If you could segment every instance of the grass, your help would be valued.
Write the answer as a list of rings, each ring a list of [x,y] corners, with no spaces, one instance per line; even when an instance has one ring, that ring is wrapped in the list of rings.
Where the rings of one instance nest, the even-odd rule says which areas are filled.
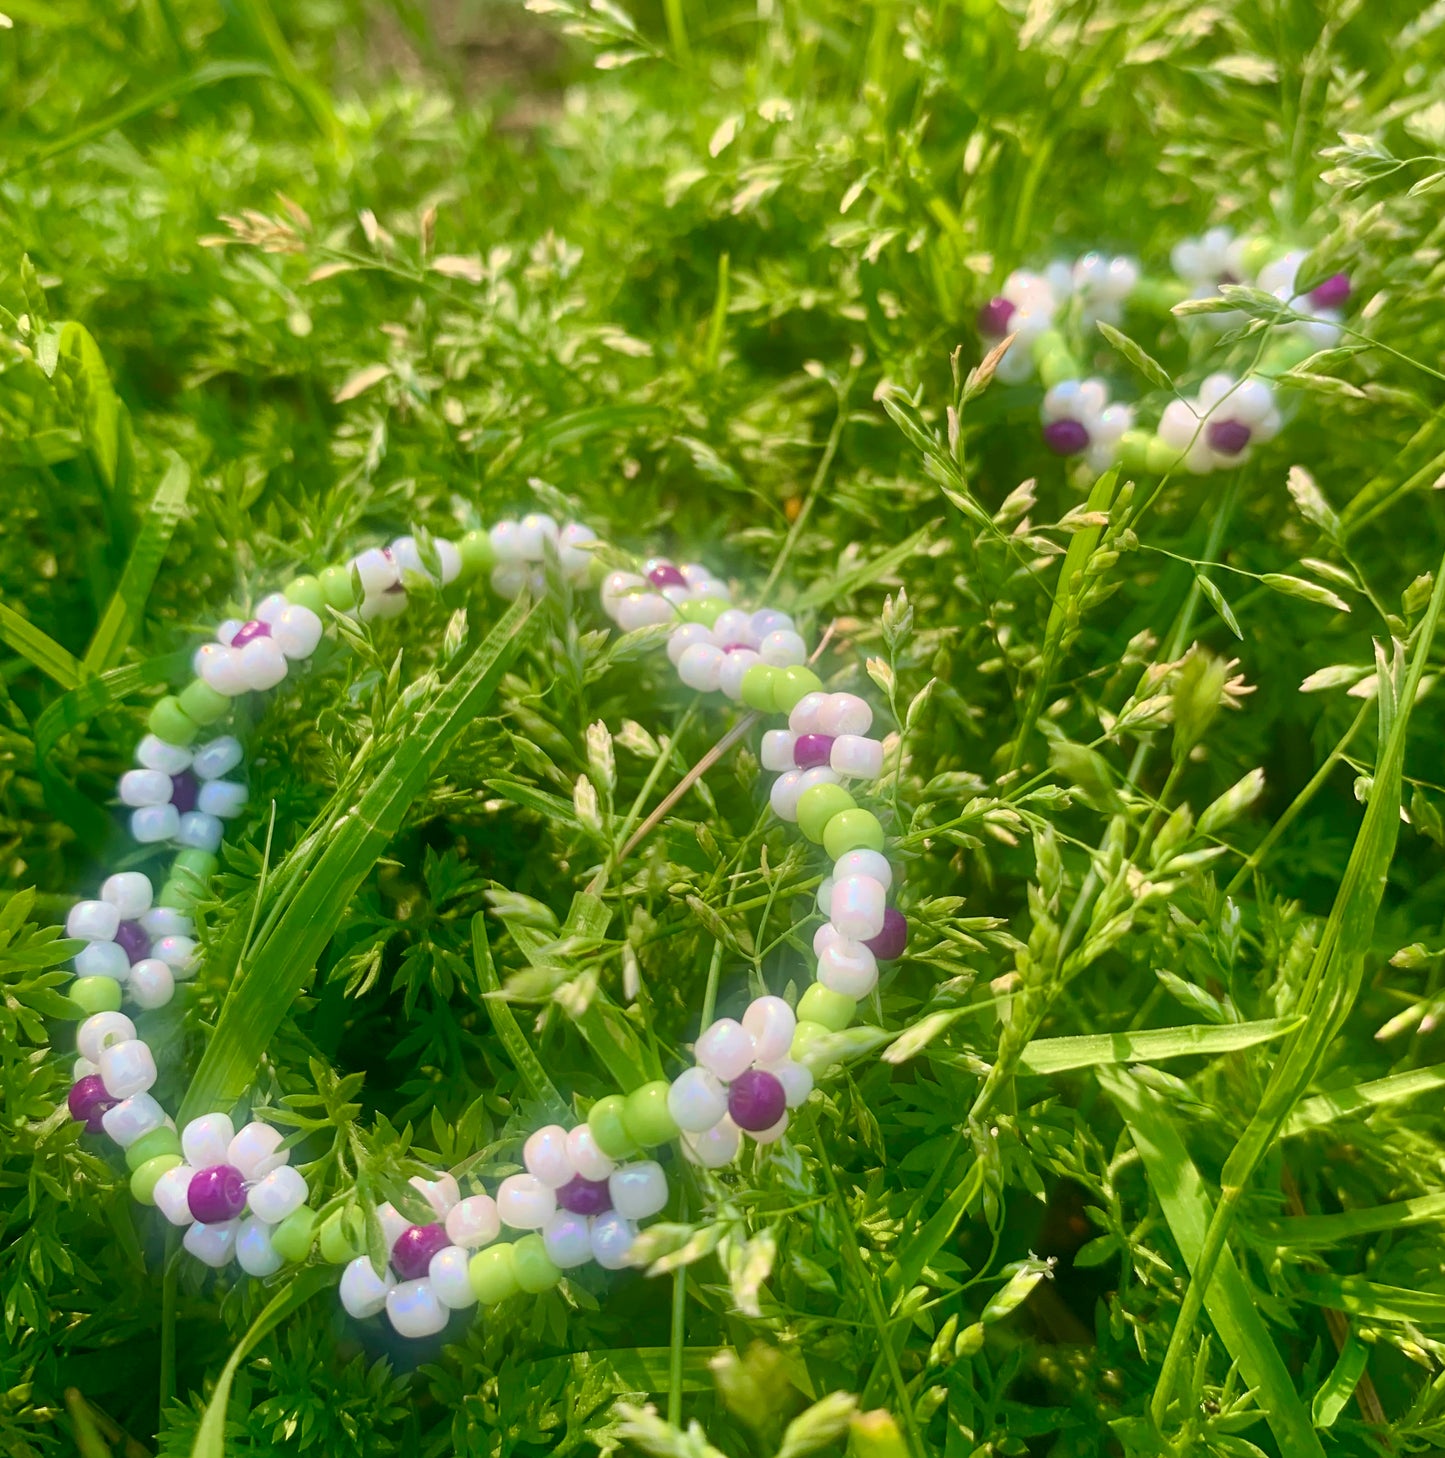
[[[1439,706],[1445,314],[1441,282],[1445,26],[1422,4],[1148,0],[634,3],[371,0],[8,0],[0,57],[0,1110],[0,1453],[686,1454],[1387,1455],[1444,1449],[1445,989],[1445,726]],[[344,1320],[324,1269],[262,1283],[203,1279],[64,1114],[73,1014],[56,923],[103,871],[150,861],[125,841],[110,799],[149,700],[181,675],[199,632],[291,575],[411,528],[450,534],[529,508],[579,516],[625,553],[698,556],[829,639],[820,670],[875,702],[900,754],[880,792],[905,876],[913,939],[789,1142],[722,1175],[693,1170],[648,1245],[653,1274],[594,1272],[427,1345]],[[386,1199],[421,1162],[502,1175],[538,1121],[674,1068],[705,1016],[805,984],[819,864],[768,817],[754,731],[693,775],[731,726],[667,675],[650,633],[612,639],[588,597],[560,591],[519,621],[478,590],[349,637],[245,722],[252,803],[202,915],[207,968],[182,1001],[144,1018],[171,1109],[232,1097],[288,1127],[315,1190]],[[1218,221],[1271,234],[1356,282],[1351,332],[1283,382],[1286,430],[1235,473],[1074,482],[1038,440],[1038,388],[990,380],[974,316],[1008,271],[1100,246],[1162,270],[1172,244]],[[1240,297],[1248,322],[1229,334],[1141,305],[1079,348],[1149,418],[1217,367],[1247,367],[1280,327],[1264,300]]]

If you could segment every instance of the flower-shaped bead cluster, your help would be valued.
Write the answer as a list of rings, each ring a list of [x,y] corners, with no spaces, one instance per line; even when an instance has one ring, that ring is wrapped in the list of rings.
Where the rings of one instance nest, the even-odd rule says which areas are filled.
[[[1261,268],[1257,285],[1293,307],[1297,312],[1310,314],[1311,318],[1299,321],[1292,326],[1315,347],[1322,349],[1332,347],[1340,337],[1344,306],[1349,300],[1351,287],[1348,275],[1341,272],[1331,275],[1303,296],[1296,290],[1299,268],[1308,256],[1304,250],[1292,250]]]
[[[1228,374],[1217,373],[1205,378],[1195,401],[1176,399],[1166,407],[1157,432],[1164,444],[1181,453],[1185,467],[1196,475],[1235,466],[1246,460],[1251,446],[1271,439],[1280,430],[1281,420],[1270,385],[1254,377],[1241,382]]]
[[[529,513],[519,521],[506,519],[490,529],[489,542],[495,564],[490,577],[491,588],[502,598],[514,599],[526,588],[539,597],[546,591],[544,562],[549,549],[555,552],[562,572],[573,583],[585,580],[592,561],[592,553],[586,548],[597,539],[591,529],[579,523],[568,523],[560,527],[553,518],[544,513]]]
[[[787,730],[765,731],[760,754],[764,768],[780,772],[770,790],[770,804],[781,820],[796,822],[798,803],[804,793],[817,784],[838,784],[845,778],[868,780],[880,777],[883,767],[883,743],[867,736],[872,724],[872,710],[866,701],[854,694],[818,692],[807,693],[790,711]]]
[[[1175,245],[1170,254],[1171,265],[1176,275],[1189,287],[1191,299],[1216,298],[1222,285],[1248,283],[1252,275],[1250,264],[1251,240],[1236,237],[1232,229],[1222,226],[1207,229],[1198,239],[1186,239]],[[1218,327],[1227,327],[1240,317],[1236,312],[1202,316]]]
[[[693,626],[701,626],[687,609],[689,604],[705,605],[718,611],[725,609],[730,599],[730,589],[700,564],[688,563],[680,566],[662,558],[653,558],[644,563],[643,574],[614,570],[602,582],[600,598],[604,612],[625,631],[661,624],[692,622]]]
[[[214,854],[222,841],[223,821],[239,815],[248,801],[245,785],[223,778],[242,761],[242,746],[233,736],[222,736],[195,749],[170,744],[150,734],[137,746],[138,767],[121,775],[116,792],[122,804],[131,808],[130,827],[133,838],[141,844],[168,842]]]
[[[289,664],[312,656],[321,640],[323,626],[320,617],[307,606],[292,602],[280,593],[273,593],[258,604],[254,618],[245,621],[230,619],[219,625],[216,641],[199,646],[193,658],[193,669],[200,680],[222,698],[233,698],[250,691],[265,691],[279,684],[287,675]],[[352,563],[359,566],[360,557]]]
[[[173,997],[175,981],[192,976],[196,969],[196,945],[191,936],[193,926],[189,918],[173,908],[154,906],[152,882],[141,872],[122,872],[108,878],[102,885],[99,899],[75,903],[67,917],[66,936],[85,940],[86,945],[73,960],[77,977],[114,980],[138,1007],[148,1009],[165,1005]]]
[[[1107,386],[1097,379],[1063,381],[1046,391],[1041,408],[1044,442],[1053,453],[1064,456],[1082,455],[1093,470],[1100,473],[1110,468],[1117,459],[1120,441],[1125,432],[1133,427],[1134,413],[1130,405],[1110,404]]]

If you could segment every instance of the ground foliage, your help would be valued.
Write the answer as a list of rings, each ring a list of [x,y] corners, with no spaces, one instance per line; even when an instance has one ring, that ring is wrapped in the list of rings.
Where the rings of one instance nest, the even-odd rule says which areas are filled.
[[[1445,1446],[1445,1216],[1441,725],[1433,636],[1441,542],[1445,11],[1394,0],[1014,0],[616,4],[534,0],[531,8],[335,0],[6,0],[1,173],[0,836],[3,840],[0,1448],[11,1454],[189,1452],[226,1361],[269,1300],[281,1303],[229,1368],[228,1448],[328,1455],[552,1452],[966,1454],[1430,1452]],[[623,551],[697,554],[832,637],[827,673],[888,707],[900,768],[880,789],[905,861],[914,941],[835,1076],[784,1146],[718,1178],[694,1176],[651,1247],[655,1274],[578,1279],[423,1346],[347,1321],[329,1289],[200,1278],[63,1112],[71,1034],[56,930],[69,896],[127,853],[107,801],[150,695],[180,672],[200,630],[288,576],[410,527],[452,533],[540,503],[587,519]],[[251,1096],[294,1130],[312,1186],[381,1198],[422,1159],[505,1173],[521,1132],[684,1049],[704,1012],[804,981],[818,863],[769,820],[755,753],[732,752],[623,865],[616,854],[641,817],[722,732],[636,637],[611,641],[585,598],[539,605],[493,692],[456,704],[499,609],[478,590],[356,635],[282,690],[250,726],[253,805],[203,917],[209,967],[189,997],[146,1022],[171,1055],[163,1095],[218,1091]],[[1352,272],[1363,331],[1293,374],[1287,430],[1234,477],[1105,483],[1085,503],[1038,443],[1035,389],[988,383],[972,315],[1009,268],[1099,244],[1162,267],[1172,241],[1220,220],[1316,248],[1308,273]],[[1252,359],[1270,311],[1246,298],[1254,322],[1222,340],[1167,318],[1125,318],[1147,355],[1098,339],[1096,363],[1155,409],[1219,361]],[[391,796],[401,829],[317,834],[366,795]],[[1215,1274],[1201,1313],[1185,1270],[1202,1260]]]

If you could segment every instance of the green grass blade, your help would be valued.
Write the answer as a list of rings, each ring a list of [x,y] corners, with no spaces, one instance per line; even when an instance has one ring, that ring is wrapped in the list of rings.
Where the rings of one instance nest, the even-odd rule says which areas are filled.
[[[1131,1033],[1090,1035],[1032,1040],[1021,1054],[1019,1064],[1021,1071],[1037,1074],[1052,1074],[1081,1068],[1130,1063],[1146,1063],[1178,1057],[1233,1052],[1284,1036],[1298,1027],[1300,1019],[1270,1019],[1223,1026],[1196,1025]]]
[[[525,599],[518,599],[418,718],[355,807],[336,825],[315,865],[275,921],[272,929],[248,957],[242,976],[233,983],[178,1117],[180,1123],[209,1110],[228,1109],[252,1082],[259,1059],[345,913],[352,896],[400,828],[409,809],[464,728],[484,710],[521,645],[532,607]]]
[[[1437,1328],[1445,1326],[1445,1294],[1417,1291],[1412,1289],[1375,1283],[1358,1276],[1340,1276],[1322,1273],[1308,1273],[1300,1277],[1296,1285],[1297,1294],[1305,1301],[1369,1319],[1425,1325]]]
[[[1365,1234],[1445,1220],[1445,1194],[1431,1194],[1380,1206],[1325,1215],[1297,1217],[1268,1222],[1260,1226],[1260,1233],[1274,1244],[1292,1247],[1324,1247]]]
[[[1348,1117],[1365,1115],[1377,1108],[1396,1102],[1402,1102],[1445,1087],[1445,1063],[1419,1069],[1316,1096],[1300,1103],[1281,1130],[1282,1137],[1294,1136]]]
[[[62,646],[10,607],[0,602],[0,638],[35,667],[66,690],[74,690],[85,676],[80,662]]]

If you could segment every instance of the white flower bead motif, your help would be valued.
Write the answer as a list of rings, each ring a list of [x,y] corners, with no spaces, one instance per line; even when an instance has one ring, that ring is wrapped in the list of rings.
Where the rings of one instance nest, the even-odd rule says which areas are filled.
[[[1299,270],[1308,255],[1304,250],[1292,250],[1260,269],[1258,286],[1293,307],[1296,312],[1312,316],[1291,326],[1318,349],[1333,347],[1340,337],[1343,308],[1351,293],[1350,280],[1345,273],[1337,273],[1325,279],[1307,294],[1299,294],[1297,287]]]
[[[1184,467],[1197,475],[1235,466],[1247,460],[1252,446],[1272,439],[1281,427],[1281,418],[1270,385],[1254,377],[1239,383],[1230,375],[1219,373],[1206,377],[1195,400],[1174,399],[1163,411],[1157,435],[1167,445],[1182,454]]]
[[[1061,381],[1046,392],[1041,408],[1044,442],[1052,452],[1061,456],[1082,456],[1095,472],[1102,473],[1115,463],[1121,437],[1135,422],[1131,406],[1109,403],[1108,387],[1099,379]]]
[[[1055,265],[1045,274],[1018,269],[1008,276],[999,294],[983,306],[979,314],[979,327],[986,340],[995,342],[1009,335],[1015,335],[1013,344],[998,365],[997,375],[1007,383],[1019,383],[1032,377],[1035,368],[1032,353],[1033,343],[1053,326],[1055,314],[1072,289],[1072,273],[1067,265]]]
[[[1191,299],[1217,298],[1223,285],[1251,283],[1252,279],[1248,256],[1251,244],[1249,239],[1236,237],[1232,229],[1222,226],[1207,229],[1199,238],[1182,240],[1171,249],[1170,261],[1175,274],[1189,287]],[[1222,332],[1243,322],[1245,317],[1239,310],[1197,316],[1209,327]]]
[[[1122,256],[1111,257],[1097,252],[1091,252],[1076,260],[1072,270],[1073,289],[1079,300],[1081,322],[1086,330],[1092,330],[1097,320],[1116,325],[1122,317],[1123,305],[1139,280],[1138,266],[1133,260]]]

